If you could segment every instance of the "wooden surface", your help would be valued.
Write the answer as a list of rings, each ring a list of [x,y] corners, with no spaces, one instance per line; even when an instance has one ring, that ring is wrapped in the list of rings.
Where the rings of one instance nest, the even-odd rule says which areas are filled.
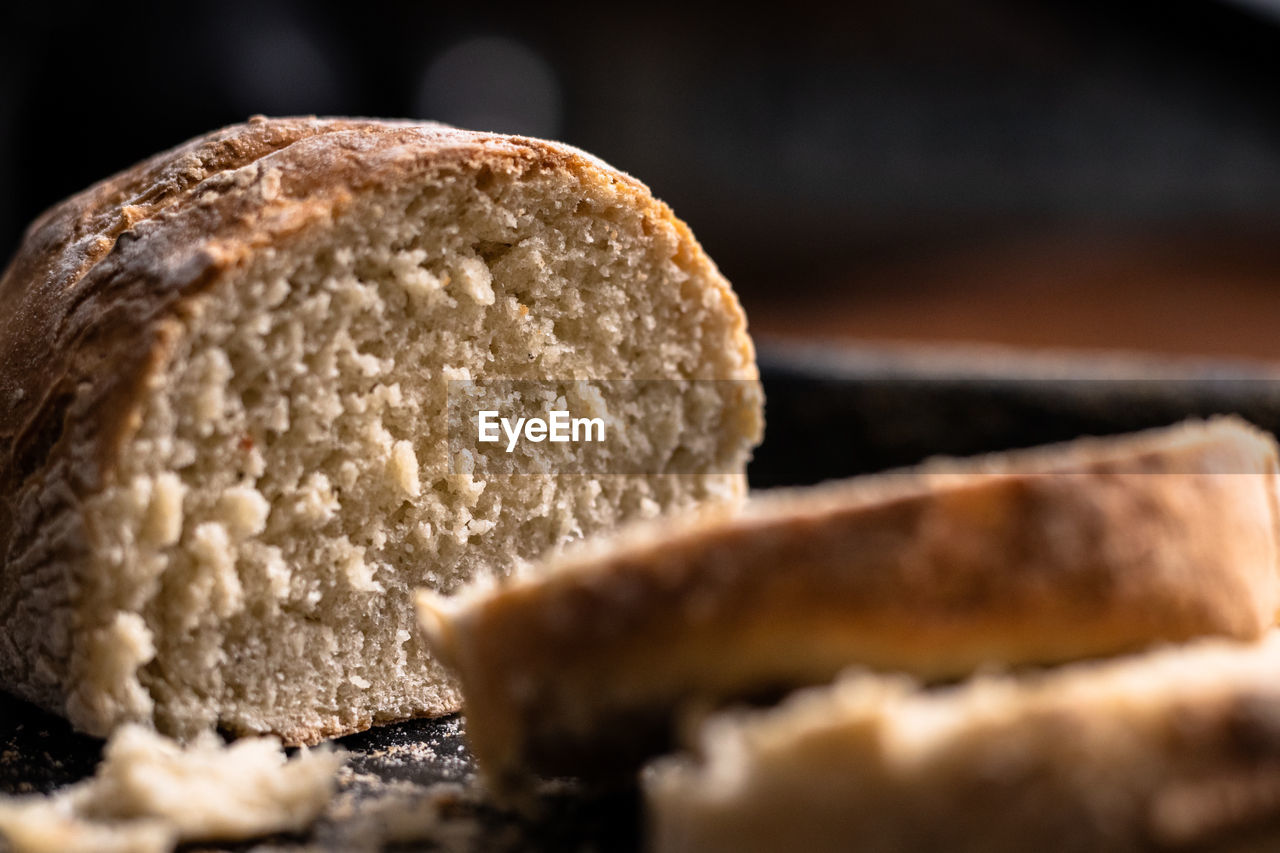
[[[1280,225],[1271,234],[1262,228],[1170,229],[1120,234],[1103,229],[972,241],[948,247],[916,249],[909,245],[851,250],[844,267],[799,274],[805,281],[780,281],[754,277],[751,270],[726,270],[740,285],[752,332],[761,341],[801,339],[984,342],[1034,347],[1092,348],[1280,359]]]

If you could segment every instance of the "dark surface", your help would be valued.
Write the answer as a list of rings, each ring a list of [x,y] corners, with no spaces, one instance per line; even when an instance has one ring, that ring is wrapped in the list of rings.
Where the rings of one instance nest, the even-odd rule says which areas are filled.
[[[1280,428],[1280,389],[1261,368],[1221,363],[1174,364],[1106,359],[1048,359],[1033,363],[994,354],[937,351],[921,355],[864,350],[835,351],[810,348],[766,351],[761,356],[769,433],[749,472],[754,487],[792,485],[912,463],[939,453],[965,454],[1166,424],[1190,414],[1237,412],[1270,429]],[[351,753],[340,791],[356,807],[407,783],[421,791],[438,783],[459,783],[454,799],[437,808],[470,826],[465,845],[476,849],[636,849],[641,821],[634,791],[589,797],[569,786],[553,786],[543,793],[534,816],[499,811],[474,794],[474,770],[457,717],[385,726],[337,741]],[[11,793],[46,792],[89,775],[100,755],[101,742],[72,732],[66,723],[17,700],[0,697],[0,791]],[[280,844],[309,841],[328,849],[347,850],[369,842],[363,826],[335,811],[319,821],[309,839],[278,837]],[[432,849],[430,844],[389,846],[397,850]]]
[[[645,180],[687,220],[736,286],[812,299],[816,284],[873,254],[920,251],[947,241],[1003,237],[1026,228],[1101,224],[1119,230],[1174,221],[1194,226],[1248,220],[1273,231],[1280,204],[1280,114],[1274,108],[1280,76],[1280,31],[1264,3],[1208,0],[996,0],[789,4],[782,14],[749,15],[689,4],[596,4],[589,14],[509,14],[485,5],[366,0],[354,15],[349,3],[249,0],[186,4],[66,2],[7,4],[0,13],[0,259],[9,256],[27,222],[50,204],[161,149],[251,115],[333,114],[437,119],[466,127],[555,137],[585,148]]]
[[[1109,435],[1171,424],[1187,417],[1235,413],[1272,432],[1280,431],[1280,374],[1263,364],[1200,360],[1162,361],[1136,356],[1031,355],[1018,350],[947,348],[930,350],[844,349],[796,346],[762,351],[760,360],[766,395],[767,436],[748,469],[753,489],[797,485],[909,465],[935,455],[962,456],[1069,440],[1084,435]]]
[[[45,713],[22,701],[0,694],[0,792],[13,794],[38,792],[47,793],[91,774],[100,756],[102,741],[72,731],[66,721]]]

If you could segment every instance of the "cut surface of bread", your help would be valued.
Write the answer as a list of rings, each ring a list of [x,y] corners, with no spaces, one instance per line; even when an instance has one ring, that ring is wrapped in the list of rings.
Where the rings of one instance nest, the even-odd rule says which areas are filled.
[[[308,743],[382,722],[458,710],[458,691],[418,636],[409,597],[420,586],[446,592],[480,576],[496,577],[565,543],[632,519],[737,503],[745,489],[744,465],[762,430],[761,399],[751,344],[736,297],[685,227],[643,185],[577,150],[547,142],[412,123],[366,120],[258,119],[192,141],[104,182],[52,209],[34,224],[0,284],[0,613],[0,683],[96,735],[132,719],[184,737],[211,726]],[[650,466],[626,476],[556,474],[489,477],[482,460],[454,450],[448,432],[449,382],[491,379],[545,383],[548,395],[570,380],[682,380],[688,390],[661,399],[683,421],[644,447]],[[697,397],[699,380],[733,380],[714,406]]]
[[[433,648],[458,673],[468,709],[468,733],[475,754],[497,790],[529,773],[592,776],[625,770],[669,741],[674,714],[685,703],[768,695],[780,689],[824,682],[852,663],[940,680],[962,677],[984,666],[1050,664],[1212,634],[1255,640],[1273,623],[1277,607],[1276,450],[1273,438],[1236,419],[1223,419],[966,460],[936,460],[917,468],[754,498],[740,517],[638,527],[587,547],[501,589],[468,591],[450,600],[423,594],[418,605]]]
[[[981,676],[955,687],[923,689],[906,677],[851,672],[831,687],[805,689],[769,711],[728,711],[703,720],[694,744],[696,755],[661,759],[644,773],[651,850],[662,851],[920,851],[1267,850],[1280,835],[1280,633],[1247,645],[1213,638],[1105,662],[1079,663],[1025,676]]]

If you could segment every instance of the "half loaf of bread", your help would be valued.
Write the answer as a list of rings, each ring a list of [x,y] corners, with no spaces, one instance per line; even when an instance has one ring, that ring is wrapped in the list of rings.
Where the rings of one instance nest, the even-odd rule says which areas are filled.
[[[685,703],[769,695],[780,689],[825,682],[851,663],[945,681],[990,665],[1048,664],[1133,650],[1153,643],[1213,635],[1255,640],[1273,623],[1280,597],[1277,573],[1277,454],[1274,439],[1239,420],[1224,419],[966,460],[936,460],[924,467],[759,497],[739,517],[637,527],[500,588],[420,598],[420,611],[434,650],[458,673],[468,710],[468,736],[481,766],[498,789],[532,773],[587,776],[625,770],[669,742],[674,715]]]
[[[851,673],[833,686],[802,691],[771,711],[721,713],[704,721],[694,744],[697,756],[665,759],[645,770],[651,849],[665,853],[684,851],[957,851],[1016,853],[1023,851],[1273,850],[1280,838],[1280,634],[1254,644],[1209,640],[1102,663],[1082,663],[1026,676],[979,677],[958,686],[927,691],[903,677]]]
[[[559,545],[629,519],[739,500],[746,460],[763,427],[752,345],[735,295],[684,225],[640,183],[576,149],[548,142],[415,123],[305,119],[253,120],[191,141],[105,181],[51,209],[32,225],[0,288],[0,685],[99,735],[130,719],[182,737],[212,726],[305,744],[386,721],[455,711],[459,693],[417,634],[409,596],[418,587],[448,592],[480,575],[499,576]],[[479,460],[449,444],[449,381],[529,381],[554,398],[567,380],[675,380],[654,419],[677,426],[616,453],[646,454],[644,469],[530,473],[492,478]],[[733,380],[713,405],[694,385],[701,380]]]

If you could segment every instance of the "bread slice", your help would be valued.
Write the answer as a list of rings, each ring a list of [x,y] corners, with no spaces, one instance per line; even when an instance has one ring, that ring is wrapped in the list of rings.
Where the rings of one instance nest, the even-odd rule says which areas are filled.
[[[1214,634],[1253,640],[1272,625],[1280,598],[1277,582],[1277,454],[1274,439],[1236,419],[1226,418],[962,461],[938,460],[919,468],[757,498],[740,517],[640,527],[500,589],[472,591],[450,600],[424,594],[419,605],[434,650],[458,673],[467,706],[469,737],[478,760],[499,791],[528,773],[590,776],[629,768],[667,743],[675,711],[684,703],[760,694],[827,680],[852,663],[943,681],[989,665],[1048,664]]]
[[[55,207],[32,225],[0,288],[0,685],[100,735],[131,719],[183,737],[210,726],[308,743],[380,722],[455,711],[459,693],[418,637],[409,597],[418,586],[447,592],[480,575],[499,576],[561,544],[634,518],[737,502],[745,488],[744,465],[761,432],[761,394],[743,314],[733,292],[683,224],[640,183],[575,149],[548,142],[415,123],[304,118],[250,121],[197,139],[124,172]],[[592,390],[601,379],[665,381],[659,413],[635,402],[628,416],[679,421],[661,436],[628,433],[614,451],[646,456],[644,469],[490,476],[485,458],[450,444],[450,381],[525,381],[509,397],[515,404]],[[591,400],[625,402],[625,385]],[[715,380],[722,393],[710,400],[700,381]]]
[[[979,677],[955,687],[924,690],[905,677],[853,673],[829,687],[804,690],[770,711],[722,713],[705,720],[696,738],[697,757],[664,758],[644,774],[651,847],[655,851],[919,851],[1080,851],[1272,849],[1280,842],[1280,633],[1251,645],[1213,639],[1101,663],[1079,663],[1025,677]]]

